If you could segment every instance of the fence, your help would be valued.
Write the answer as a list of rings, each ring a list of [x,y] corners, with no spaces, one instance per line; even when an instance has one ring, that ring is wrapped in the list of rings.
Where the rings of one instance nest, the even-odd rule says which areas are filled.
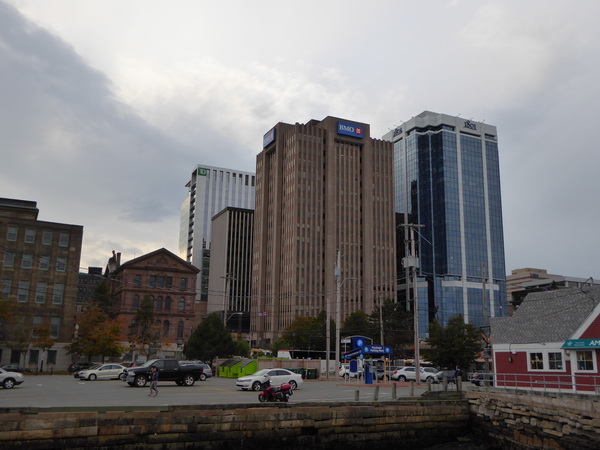
[[[572,374],[566,373],[478,373],[469,375],[469,381],[475,384],[482,386],[486,385],[507,388],[523,389],[554,392],[571,392],[589,394],[600,394],[600,375],[580,373]]]

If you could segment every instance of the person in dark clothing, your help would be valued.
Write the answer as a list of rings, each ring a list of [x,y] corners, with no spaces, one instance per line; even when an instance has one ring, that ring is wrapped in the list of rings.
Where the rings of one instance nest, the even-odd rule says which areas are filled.
[[[158,371],[156,367],[152,365],[151,370],[151,376],[150,391],[149,396],[154,397],[158,395],[158,391],[157,387],[158,383]]]

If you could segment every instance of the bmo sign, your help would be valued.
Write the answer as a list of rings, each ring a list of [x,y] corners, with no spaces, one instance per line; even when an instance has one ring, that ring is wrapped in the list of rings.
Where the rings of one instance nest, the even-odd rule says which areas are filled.
[[[364,134],[364,130],[361,126],[345,122],[338,121],[337,128],[337,132],[341,135],[345,135],[358,138],[363,138]]]

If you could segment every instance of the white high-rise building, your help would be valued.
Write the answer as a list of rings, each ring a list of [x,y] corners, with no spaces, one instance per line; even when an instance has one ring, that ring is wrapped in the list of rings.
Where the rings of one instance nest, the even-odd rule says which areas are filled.
[[[192,174],[191,179],[186,185],[189,190],[188,196],[182,204],[181,213],[179,248],[179,256],[201,269],[197,285],[200,294],[199,299],[206,301],[208,297],[208,284],[211,232],[211,219],[218,213],[228,207],[236,207],[254,210],[255,201],[255,173],[231,169],[202,165],[197,165]]]

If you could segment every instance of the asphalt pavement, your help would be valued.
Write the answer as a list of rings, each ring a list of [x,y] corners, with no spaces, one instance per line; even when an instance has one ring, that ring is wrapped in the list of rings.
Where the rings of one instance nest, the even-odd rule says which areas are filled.
[[[92,408],[123,407],[137,407],[207,404],[233,404],[258,403],[258,393],[253,391],[243,391],[235,386],[235,379],[212,377],[203,382],[199,381],[190,387],[179,386],[172,382],[159,382],[159,396],[148,398],[149,388],[135,388],[119,380],[101,381],[84,381],[76,379],[71,375],[26,375],[24,383],[11,389],[0,388],[0,408],[23,407],[88,407]],[[394,392],[396,398],[402,397],[419,396],[427,390],[427,385],[414,386],[412,390],[409,383],[379,383],[367,385],[354,379],[346,381],[340,379],[307,380],[295,391],[290,399],[290,403],[312,402],[336,402],[373,401],[377,391],[379,401],[392,401]],[[442,385],[436,385],[433,389],[440,389]],[[449,389],[456,389],[452,384]]]

